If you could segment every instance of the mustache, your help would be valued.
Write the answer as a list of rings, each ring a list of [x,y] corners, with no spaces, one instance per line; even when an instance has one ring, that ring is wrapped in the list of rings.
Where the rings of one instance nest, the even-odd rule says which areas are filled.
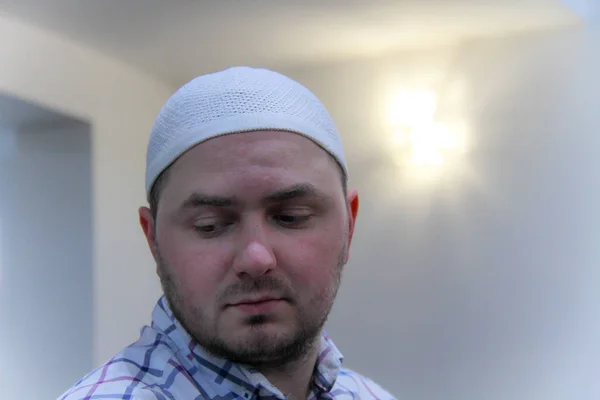
[[[245,280],[234,283],[225,289],[220,296],[220,304],[226,304],[230,301],[249,295],[262,293],[274,294],[292,303],[292,292],[288,285],[273,277],[267,276],[262,276],[252,280]]]

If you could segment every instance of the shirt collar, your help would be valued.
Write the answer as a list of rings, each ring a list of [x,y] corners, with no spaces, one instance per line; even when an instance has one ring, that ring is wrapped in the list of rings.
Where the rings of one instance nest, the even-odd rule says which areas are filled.
[[[224,370],[230,382],[237,385],[242,389],[255,392],[265,390],[281,398],[285,398],[262,374],[250,367],[234,364],[227,360],[210,354],[195,341],[183,327],[174,315],[165,296],[161,296],[152,313],[152,327],[160,331],[167,336],[174,350],[180,355],[180,359],[185,363],[185,367],[192,377],[199,367],[206,367],[214,369],[216,373],[223,375]],[[313,377],[313,386],[319,393],[326,393],[332,390],[342,366],[343,356],[337,348],[327,333],[323,331],[321,335],[319,353]]]

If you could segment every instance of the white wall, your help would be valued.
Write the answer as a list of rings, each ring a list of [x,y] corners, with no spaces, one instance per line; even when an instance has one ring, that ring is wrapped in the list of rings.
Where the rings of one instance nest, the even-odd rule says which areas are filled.
[[[406,54],[382,59],[287,71],[316,92],[326,103],[343,134],[350,161],[351,184],[363,195],[355,239],[339,298],[327,328],[347,358],[347,365],[371,376],[403,399],[432,399],[590,400],[600,398],[600,323],[598,317],[600,270],[600,175],[600,95],[600,34],[592,28],[469,43],[457,48]],[[467,125],[471,147],[459,168],[435,185],[417,185],[395,164],[386,112],[389,94],[410,87],[436,90],[440,97],[437,119],[452,125],[462,121]]]
[[[17,147],[16,143],[17,141],[16,130],[11,127],[0,127],[0,160],[6,158],[15,156],[17,152]]]
[[[154,275],[153,263],[144,243],[137,219],[137,207],[144,203],[144,172],[146,139],[158,111],[173,89],[118,62],[45,32],[0,15],[0,90],[87,121],[92,125],[93,256],[94,292],[94,360],[96,364],[106,359],[138,336],[140,327],[150,321],[150,311],[160,292],[160,287]]]
[[[594,21],[600,17],[600,4],[595,0],[560,0],[564,5],[568,7],[571,11],[578,15],[582,18],[588,21]]]
[[[0,328],[0,399],[34,399],[55,398],[93,366],[92,351],[92,272],[91,143],[89,126],[68,121],[52,127],[47,126],[0,132],[0,147],[13,150],[0,152]]]

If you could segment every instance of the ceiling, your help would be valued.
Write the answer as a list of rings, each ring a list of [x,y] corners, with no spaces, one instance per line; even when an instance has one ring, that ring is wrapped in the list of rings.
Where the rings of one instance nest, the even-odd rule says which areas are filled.
[[[233,65],[248,65],[278,68],[382,55],[389,52],[433,46],[448,45],[470,38],[503,35],[579,23],[581,19],[560,0],[198,0],[194,1],[124,0],[0,0],[0,11],[10,16],[52,31],[129,63],[173,85],[179,85],[200,74]]]

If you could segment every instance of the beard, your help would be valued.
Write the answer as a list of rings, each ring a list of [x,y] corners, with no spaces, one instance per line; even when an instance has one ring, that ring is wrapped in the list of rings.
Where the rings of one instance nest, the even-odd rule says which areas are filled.
[[[341,249],[336,265],[325,266],[331,270],[331,285],[322,293],[317,294],[310,299],[308,305],[302,307],[294,301],[293,290],[279,279],[266,275],[253,279],[241,280],[227,288],[216,300],[267,291],[281,294],[295,310],[295,329],[291,332],[265,332],[264,325],[270,322],[272,317],[262,314],[247,317],[243,322],[246,333],[240,338],[235,338],[235,332],[220,332],[217,325],[217,315],[213,320],[209,317],[201,304],[189,304],[182,295],[177,279],[172,269],[161,256],[157,245],[156,251],[160,281],[166,298],[175,317],[192,338],[209,353],[235,363],[249,365],[258,368],[281,368],[310,355],[317,343],[330,312],[341,281],[341,273],[345,263],[346,245]]]

